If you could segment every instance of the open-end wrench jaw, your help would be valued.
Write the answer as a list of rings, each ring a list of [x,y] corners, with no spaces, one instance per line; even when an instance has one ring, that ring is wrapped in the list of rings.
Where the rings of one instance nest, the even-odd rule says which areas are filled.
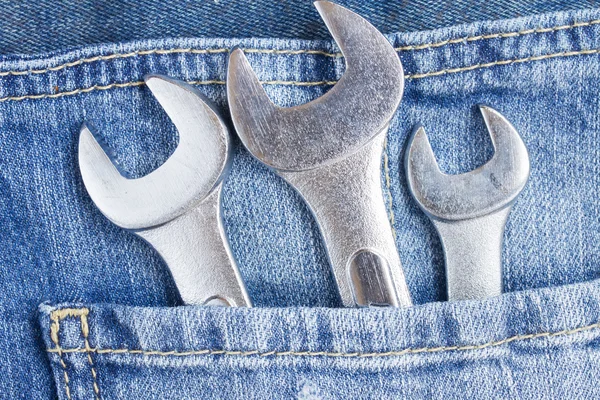
[[[288,108],[277,107],[268,97],[241,49],[231,52],[228,69],[227,92],[232,119],[237,132],[245,146],[255,157],[274,170],[299,192],[315,216],[325,242],[342,301],[345,306],[368,306],[372,305],[411,306],[411,301],[384,201],[381,184],[381,161],[384,142],[390,122],[402,98],[404,82],[402,65],[394,49],[381,33],[360,16],[342,7],[326,1],[317,1],[315,5],[345,57],[346,69],[340,80],[324,95],[308,103]]]
[[[418,126],[409,141],[405,159],[405,168],[410,191],[419,205],[429,217],[439,234],[444,251],[448,293],[449,300],[479,299],[502,294],[502,245],[505,225],[513,204],[527,182],[530,171],[529,156],[524,143],[517,131],[500,113],[486,106],[480,107],[495,150],[493,157],[484,165],[468,173],[456,175],[448,175],[441,172],[424,129]]]
[[[298,171],[310,169],[337,160],[355,152],[376,136],[386,129],[402,98],[404,82],[402,65],[393,47],[375,28],[360,16],[342,7],[326,1],[318,1],[314,4],[341,50],[346,62],[346,71],[338,82],[324,95],[306,104],[288,108],[277,107],[269,98],[241,49],[236,49],[230,54],[227,82],[228,99],[235,128],[245,146],[264,163],[279,170]]]
[[[231,148],[228,130],[208,100],[195,89],[183,82],[159,76],[149,76],[145,82],[178,129],[179,141],[177,148],[164,164],[150,174],[137,179],[128,179],[122,175],[86,125],[81,130],[79,145],[79,162],[81,174],[88,193],[101,212],[118,226],[130,230],[150,243],[160,254],[170,269],[183,301],[187,304],[206,305],[250,306],[251,303],[226,237],[221,216],[221,201],[222,183],[229,170]]]
[[[511,123],[498,112],[487,106],[480,106],[495,152],[492,158],[482,166],[468,173],[453,175],[444,174],[439,167],[424,128],[420,125],[415,129],[408,145],[405,160],[406,172],[410,190],[422,209],[432,217],[447,220],[461,220],[481,216],[510,205],[520,193],[528,180],[530,169],[529,157],[525,144]]]
[[[81,174],[87,190],[97,207],[107,218],[120,227],[131,230],[145,229],[168,222],[205,198],[216,187],[226,174],[230,158],[230,138],[226,127],[207,99],[196,89],[182,82],[159,76],[148,76],[145,82],[173,122],[179,134],[179,143],[175,151],[158,169],[143,177],[136,179],[129,179],[123,176],[101,143],[87,125],[82,125],[79,141],[79,162]]]

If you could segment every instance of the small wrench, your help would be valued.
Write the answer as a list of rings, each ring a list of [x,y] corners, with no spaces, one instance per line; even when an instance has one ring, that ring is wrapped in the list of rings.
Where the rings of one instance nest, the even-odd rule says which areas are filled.
[[[489,107],[479,106],[496,151],[493,156],[486,164],[468,173],[456,175],[448,175],[441,172],[423,127],[418,127],[410,139],[405,160],[407,178],[410,190],[419,205],[432,221],[440,236],[444,252],[449,300],[481,299],[502,294],[502,262],[501,255],[505,224],[513,204],[527,182],[530,171],[530,163],[526,146],[515,128],[498,112]]]
[[[342,7],[326,1],[316,1],[315,5],[345,57],[346,71],[337,84],[323,96],[309,103],[289,108],[278,107],[270,101],[242,50],[236,49],[230,55],[227,84],[228,99],[234,126],[246,148],[258,159],[271,168],[295,188],[308,204],[320,227],[344,306],[390,305],[395,306],[410,306],[411,302],[384,202],[381,184],[381,163],[383,147],[390,121],[402,99],[404,80],[402,65],[394,49],[381,33],[360,16]]]
[[[164,164],[150,174],[138,179],[126,179],[119,171],[86,125],[82,126],[79,143],[79,165],[86,189],[99,210],[113,223],[142,237],[158,251],[169,267],[184,303],[200,305],[252,306],[227,241],[221,218],[221,193],[223,182],[229,171],[231,147],[228,130],[207,99],[194,88],[182,82],[159,76],[148,76],[145,82],[175,125],[179,134],[179,145]]]

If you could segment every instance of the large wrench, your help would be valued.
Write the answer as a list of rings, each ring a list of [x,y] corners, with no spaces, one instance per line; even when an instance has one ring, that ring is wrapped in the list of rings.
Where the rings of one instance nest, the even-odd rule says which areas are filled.
[[[373,26],[356,14],[342,7],[326,1],[317,1],[315,5],[345,57],[347,70],[337,84],[323,96],[306,104],[289,108],[279,108],[271,102],[241,50],[234,50],[230,55],[227,84],[228,98],[234,126],[243,143],[253,155],[280,175],[302,195],[316,218],[323,236],[344,306],[361,306],[378,305],[409,306],[411,302],[384,202],[381,184],[381,163],[383,147],[389,124],[402,98],[404,79],[402,65],[393,47]]]
[[[227,242],[221,219],[221,193],[223,182],[229,170],[231,149],[228,130],[207,99],[194,88],[182,82],[158,76],[146,77],[146,83],[175,125],[179,134],[179,146],[165,163],[150,174],[138,179],[128,179],[122,176],[87,126],[82,126],[79,143],[79,163],[82,177],[87,190],[95,204],[106,217],[118,226],[134,232],[152,245],[167,263],[185,304],[244,306],[251,306],[250,300]]]
[[[528,180],[530,169],[528,152],[521,138],[513,126],[499,113],[489,107],[481,106],[480,109],[494,145],[495,153],[491,160],[477,169],[465,174],[447,175],[441,172],[423,127],[418,127],[410,139],[405,160],[407,178],[411,192],[419,205],[432,221],[440,236],[445,256],[448,296],[448,300],[480,299],[502,294],[502,245],[505,225],[512,206]]]

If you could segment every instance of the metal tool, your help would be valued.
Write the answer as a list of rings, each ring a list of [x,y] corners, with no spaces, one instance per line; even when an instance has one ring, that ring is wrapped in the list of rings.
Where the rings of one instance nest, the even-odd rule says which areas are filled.
[[[175,151],[164,164],[150,174],[138,179],[128,179],[122,176],[87,126],[82,126],[79,143],[79,163],[82,177],[87,190],[95,204],[106,217],[120,227],[132,231],[150,243],[161,255],[169,267],[185,304],[208,305],[249,306],[251,303],[228,244],[221,220],[221,193],[223,182],[229,170],[231,146],[228,130],[207,99],[194,88],[182,82],[158,76],[146,77],[146,83],[175,125],[179,134],[179,144]]]
[[[378,305],[409,306],[411,302],[384,202],[381,184],[381,162],[384,143],[390,121],[402,98],[404,81],[402,65],[393,47],[373,26],[356,14],[331,2],[317,1],[315,5],[345,57],[347,70],[337,84],[323,96],[306,104],[289,108],[281,108],[271,103],[241,49],[234,50],[230,55],[227,86],[229,105],[236,130],[242,141],[252,154],[291,184],[304,198],[315,216],[324,239],[344,306],[361,306]]]
[[[440,235],[445,257],[449,300],[480,299],[502,294],[502,264],[501,253],[505,225],[512,206],[528,180],[530,169],[529,156],[524,143],[515,129],[501,114],[489,107],[479,106],[496,152],[488,163],[466,174],[448,175],[441,172],[423,127],[417,127],[409,143],[406,156],[406,172],[410,190],[419,205],[429,217]]]

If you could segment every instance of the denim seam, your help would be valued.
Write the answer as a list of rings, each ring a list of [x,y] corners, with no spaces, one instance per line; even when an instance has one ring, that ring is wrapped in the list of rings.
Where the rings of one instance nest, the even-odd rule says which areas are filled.
[[[86,353],[92,376],[95,399],[100,400],[100,389],[97,380],[97,372],[91,355],[94,351],[89,344],[89,326],[87,317],[89,313],[89,309],[85,308],[78,309],[72,308],[62,309],[54,310],[51,314],[52,325],[51,326],[51,339],[57,347],[53,350],[59,354],[60,362],[64,372],[65,382],[65,388],[67,399],[71,399],[67,367],[62,356],[65,351],[59,344],[59,339],[60,321],[68,317],[80,317],[80,323],[81,333],[84,340],[85,347],[82,352]]]
[[[50,317],[52,322],[50,328],[50,333],[51,339],[55,345],[55,352],[57,352],[59,357],[59,362],[63,370],[64,382],[66,396],[68,400],[71,400],[71,397],[69,383],[69,379],[67,367],[63,357],[63,350],[60,345],[59,338],[59,334],[61,315],[59,312],[61,310],[57,310],[52,312]]]
[[[473,65],[464,67],[452,68],[418,74],[406,75],[404,79],[420,79],[424,78],[488,68],[495,66],[506,65],[551,59],[555,58],[597,54],[600,53],[600,49],[591,49],[589,50],[583,50],[562,52],[516,59],[503,60]],[[86,88],[75,89],[70,91],[50,94],[41,94],[1,97],[0,102],[31,100],[50,98],[57,98],[100,90],[107,90],[115,88],[121,88],[144,85],[144,81],[133,81],[135,82],[113,83],[106,85],[96,85]],[[313,86],[326,85],[333,85],[338,81],[294,81],[273,80],[260,82],[265,85]],[[187,83],[198,85],[224,85],[226,81],[220,80],[207,80],[203,81],[193,80]]]
[[[90,311],[86,309],[88,312],[82,313],[81,318],[81,330],[84,338],[84,342],[87,355],[88,362],[90,366],[93,382],[93,387],[96,400],[100,400],[100,391],[97,380],[97,372],[93,363],[91,347],[89,343],[88,334],[89,336],[89,328],[87,316]]]
[[[586,27],[598,24],[600,24],[600,20],[597,19],[585,22],[576,22],[572,24],[556,26],[554,27],[529,29],[513,32],[479,35],[467,37],[446,40],[438,42],[419,45],[410,45],[396,48],[397,51],[416,50],[441,47],[450,44],[466,43],[470,42],[500,38],[509,38],[534,34],[548,33],[581,27]]]
[[[420,78],[439,76],[449,74],[469,71],[488,68],[495,66],[507,65],[537,61],[563,57],[567,57],[583,55],[591,55],[600,53],[600,49],[590,49],[586,50],[567,51],[543,55],[533,56],[524,58],[503,60],[495,61],[486,63],[482,63],[464,67],[451,68],[442,70],[424,73],[408,75],[406,79],[422,79]]]
[[[32,74],[43,74],[49,72],[59,71],[63,69],[88,63],[148,55],[187,54],[214,54],[227,53],[231,50],[227,48],[207,49],[176,48],[174,49],[157,49],[136,51],[128,53],[117,53],[104,56],[101,55],[87,58],[84,58],[45,69],[21,71],[10,71],[0,72],[0,77],[12,75],[17,76]],[[519,31],[493,34],[470,36],[429,43],[396,47],[395,51],[410,51],[441,47],[450,44],[467,43],[482,40],[486,40],[500,38],[510,38],[532,34],[537,34],[554,32],[564,30],[590,26],[600,24],[600,20],[593,20],[585,22],[578,22],[571,24],[545,28],[528,29]],[[256,49],[243,49],[244,52],[248,53],[294,55],[321,55],[329,57],[343,57],[340,52],[333,53],[320,50],[304,50]]]
[[[579,333],[600,328],[600,322],[576,328],[552,332],[548,331],[534,334],[526,334],[511,336],[501,340],[492,341],[476,345],[447,346],[433,347],[409,348],[399,351],[377,352],[364,353],[356,352],[298,351],[276,351],[262,352],[258,350],[244,351],[215,350],[211,349],[186,351],[134,350],[130,349],[74,348],[68,349],[48,348],[46,352],[55,353],[73,353],[94,352],[98,354],[126,354],[152,356],[177,356],[182,357],[187,356],[210,355],[247,356],[282,356],[323,357],[364,358],[375,358],[401,356],[408,354],[433,353],[456,351],[483,350],[487,348],[500,346],[512,342],[573,335]]]

